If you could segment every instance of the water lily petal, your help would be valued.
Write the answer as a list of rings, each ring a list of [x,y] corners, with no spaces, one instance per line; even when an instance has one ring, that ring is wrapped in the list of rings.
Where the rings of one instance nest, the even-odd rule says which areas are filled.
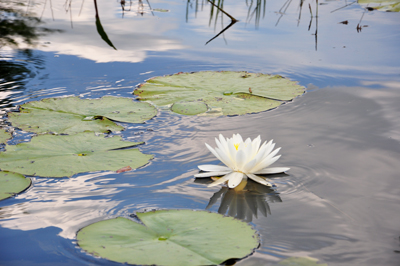
[[[250,143],[248,144],[247,144],[243,150],[245,154],[246,159],[246,163],[247,162],[253,159],[253,153],[254,153],[253,149],[253,145]]]
[[[261,161],[262,160],[269,155],[274,148],[275,147],[275,143],[273,143],[273,140],[270,140],[265,146],[263,150],[262,149],[263,154],[262,152],[262,157]],[[260,151],[261,153],[261,150]]]
[[[255,158],[257,162],[260,162],[262,160],[264,152],[265,152],[265,147],[267,144],[266,140],[261,146],[262,147],[260,147],[255,150],[255,154],[253,158],[254,160]]]
[[[260,162],[253,168],[253,171],[256,172],[262,169],[266,168],[272,164],[279,159],[281,155],[274,157],[276,153],[278,153],[281,148],[279,148],[277,149],[271,153]]]
[[[270,158],[274,157],[279,151],[280,151],[281,147],[280,147],[276,149],[267,156]]]
[[[227,153],[229,152],[229,150],[228,145],[226,140],[222,135],[221,133],[219,136],[219,138],[220,142],[224,148],[223,150]]]
[[[233,143],[232,141],[232,143],[228,143],[229,155],[229,156],[231,159],[233,163],[233,165],[237,166],[236,165],[235,163],[237,151]]]
[[[231,171],[231,169],[225,166],[215,165],[199,165],[198,168],[203,171]]]
[[[230,173],[226,171],[215,171],[211,172],[201,173],[194,175],[196,178],[202,178],[216,176],[220,176],[225,175]]]
[[[253,174],[247,174],[248,177],[253,180],[263,185],[267,186],[271,186],[273,185],[265,180],[265,179]]]
[[[238,170],[242,172],[243,172],[243,166],[245,165],[246,161],[246,155],[244,151],[243,150],[239,150],[236,155],[236,165],[237,169],[235,170]]]
[[[215,150],[221,158],[222,159],[221,161],[228,167],[232,169],[235,167],[235,163],[233,159],[230,159],[229,155],[220,150],[221,149],[216,148]]]
[[[242,180],[244,176],[244,174],[239,172],[232,172],[232,173],[228,175],[230,175],[228,182],[228,187],[230,188],[234,188],[238,185],[239,185]]]
[[[243,143],[243,140],[240,134],[233,134],[233,135],[232,139],[234,143]]]
[[[252,142],[250,138],[247,138],[244,143],[245,143],[246,148],[247,146],[251,145]]]
[[[220,150],[226,154],[228,150],[226,145],[226,148],[220,141],[219,142],[217,138],[215,138],[215,143],[216,141],[217,146]]]
[[[220,178],[212,183],[208,185],[208,187],[212,187],[218,185],[227,181],[234,172],[230,173]]]
[[[256,158],[259,163],[261,163],[270,153],[274,147],[276,145],[273,142],[273,140],[270,140],[266,145],[262,144],[264,145],[260,148],[258,153],[255,158]],[[262,169],[258,167],[259,166],[257,164],[256,167],[258,169]]]
[[[246,163],[243,167],[243,172],[246,173],[253,173],[253,171],[252,170],[257,163],[257,160],[255,159],[252,160]]]
[[[258,155],[259,147],[260,149],[261,139],[259,135],[258,137],[254,139],[252,143],[253,151],[252,157],[254,157],[257,153]]]
[[[224,138],[221,133],[219,136],[219,142],[216,138],[215,140],[220,151],[221,152],[218,152],[222,158],[225,158],[226,162],[225,164],[229,167],[233,168],[234,166],[235,168],[235,158],[232,154],[229,147],[229,144],[225,138]]]
[[[205,144],[206,146],[212,154],[220,160],[221,160],[221,159],[214,149],[206,143]]]
[[[265,146],[267,145],[267,141],[264,141],[264,142],[259,148],[258,152],[264,149]],[[273,141],[271,139],[268,143]]]
[[[265,167],[263,168],[269,167],[267,166],[271,165],[277,161],[281,156],[282,155],[277,155],[279,156],[276,156],[272,158],[269,160],[269,164]]]
[[[265,168],[260,170],[253,174],[269,174],[282,173],[287,171],[291,168],[285,167],[274,167],[270,168]]]
[[[229,159],[229,157],[227,161],[226,156],[222,156],[216,151],[219,149],[215,149],[215,150],[210,146],[206,143],[206,147],[211,151],[209,152],[212,152],[215,157],[216,157],[227,166],[230,167],[230,165],[232,165]]]

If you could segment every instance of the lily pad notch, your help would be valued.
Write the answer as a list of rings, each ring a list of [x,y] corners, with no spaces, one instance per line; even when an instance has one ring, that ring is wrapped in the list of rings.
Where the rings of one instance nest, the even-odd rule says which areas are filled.
[[[225,71],[214,72],[213,71],[185,73],[181,72],[173,75],[152,78],[141,84],[132,92],[137,96],[140,101],[148,101],[160,107],[169,107],[171,111],[179,114],[190,115],[223,116],[240,115],[260,112],[272,109],[301,95],[305,92],[305,88],[297,83],[279,75],[272,75],[256,73]]]
[[[204,265],[218,265],[229,259],[240,259],[253,253],[260,243],[259,235],[250,225],[242,221],[216,213],[204,211],[184,210],[159,210],[143,213],[135,213],[142,224],[126,218],[119,217],[94,223],[83,228],[77,233],[77,241],[79,246],[86,251],[97,256],[116,262],[141,265],[187,266]]]

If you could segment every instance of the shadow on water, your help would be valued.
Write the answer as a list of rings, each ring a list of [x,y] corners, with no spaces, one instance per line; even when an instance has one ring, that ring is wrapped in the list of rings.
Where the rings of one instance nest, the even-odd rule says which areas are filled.
[[[206,209],[212,208],[220,198],[220,205],[218,209],[218,213],[251,222],[254,216],[257,220],[259,212],[265,217],[272,214],[268,203],[282,202],[282,200],[278,193],[272,188],[257,183],[248,179],[242,181],[235,189],[229,189],[228,187],[224,186],[210,198],[209,202]],[[211,183],[211,179],[197,178],[199,179],[195,179],[195,183]]]
[[[117,50],[117,48],[116,48],[108,37],[105,31],[104,30],[100,20],[97,4],[97,0],[94,0],[95,9],[96,15],[95,13],[96,23],[96,28],[99,34],[104,41],[115,50]]]
[[[50,33],[61,32],[58,30],[50,29],[42,26],[43,22],[38,17],[31,13],[18,7],[25,7],[25,3],[17,1],[0,1],[0,49],[6,46],[10,46],[14,48],[19,48],[23,45],[30,47],[34,47],[40,37]]]

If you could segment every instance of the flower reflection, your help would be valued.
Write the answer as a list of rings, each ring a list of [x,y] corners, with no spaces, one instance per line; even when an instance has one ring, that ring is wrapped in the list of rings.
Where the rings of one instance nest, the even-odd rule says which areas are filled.
[[[198,178],[218,176],[223,176],[208,186],[213,186],[227,182],[229,188],[234,188],[240,184],[242,180],[249,178],[265,186],[271,186],[271,184],[256,174],[269,174],[282,173],[290,169],[286,167],[275,167],[269,168],[269,166],[278,160],[281,155],[275,155],[280,151],[280,147],[274,150],[275,143],[271,139],[267,144],[266,140],[260,147],[261,141],[260,135],[252,141],[249,137],[244,142],[240,134],[234,134],[232,138],[225,139],[220,133],[219,138],[215,140],[218,147],[214,149],[207,144],[206,147],[222,162],[227,166],[211,165],[202,165],[198,166],[199,169],[208,173],[199,173],[194,176]]]
[[[218,209],[218,213],[244,220],[248,222],[252,222],[253,216],[257,219],[260,212],[265,217],[272,214],[268,203],[278,202],[282,202],[278,192],[276,192],[273,188],[264,186],[251,180],[244,179],[238,186],[233,189],[229,189],[228,187],[223,187],[211,197],[206,209],[210,209],[221,198],[221,203]],[[209,182],[209,180],[202,179],[198,179],[194,182],[198,183]]]

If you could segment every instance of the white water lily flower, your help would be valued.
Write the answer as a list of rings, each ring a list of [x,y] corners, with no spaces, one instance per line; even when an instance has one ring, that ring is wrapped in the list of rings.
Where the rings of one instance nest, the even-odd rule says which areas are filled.
[[[261,142],[260,135],[252,141],[249,137],[244,142],[240,134],[234,134],[232,138],[225,139],[220,133],[219,139],[215,139],[218,147],[214,149],[207,144],[206,147],[222,162],[227,166],[213,165],[202,165],[198,166],[199,169],[208,173],[199,173],[194,176],[198,178],[217,176],[223,176],[208,186],[215,186],[222,183],[227,182],[229,188],[234,188],[239,185],[242,180],[247,177],[259,183],[268,186],[272,185],[263,178],[256,175],[257,174],[272,174],[285,172],[291,168],[284,167],[277,167],[267,168],[279,159],[281,155],[275,155],[279,152],[280,148],[278,148],[273,151],[275,144],[272,140],[265,142],[260,146]]]

